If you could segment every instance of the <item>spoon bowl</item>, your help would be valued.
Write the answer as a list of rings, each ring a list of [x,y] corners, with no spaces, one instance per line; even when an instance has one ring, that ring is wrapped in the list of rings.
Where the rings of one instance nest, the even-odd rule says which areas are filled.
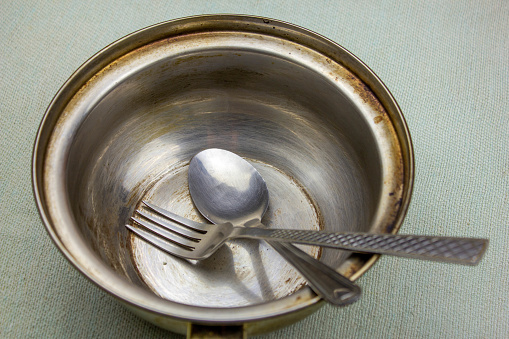
[[[229,222],[233,224],[242,224],[254,219],[261,220],[269,205],[269,192],[266,183],[258,171],[244,159],[231,152],[220,149],[208,149],[195,155],[190,163],[188,173],[189,190],[194,203],[197,208],[203,216],[212,222],[218,224]]]

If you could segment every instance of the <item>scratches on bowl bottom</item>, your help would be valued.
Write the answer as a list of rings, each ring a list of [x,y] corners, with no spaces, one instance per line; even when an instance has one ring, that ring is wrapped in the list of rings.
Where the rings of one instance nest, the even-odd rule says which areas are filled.
[[[133,236],[131,240],[132,257],[139,275],[152,291],[163,298],[190,305],[216,307],[231,307],[252,305],[281,298],[291,294],[305,286],[306,282],[299,273],[265,242],[247,239],[238,239],[230,241],[209,258],[205,260],[197,261],[180,259],[159,250],[140,239]],[[267,164],[246,159],[253,164],[262,175],[267,183],[270,194],[269,208],[262,220],[266,226],[273,228],[320,229],[319,211],[301,185],[294,179],[277,169]],[[197,221],[206,222],[193,205],[187,186],[187,165],[169,172],[150,187],[142,199],[147,200],[182,216]],[[320,255],[320,248],[312,246],[298,246],[316,258]]]

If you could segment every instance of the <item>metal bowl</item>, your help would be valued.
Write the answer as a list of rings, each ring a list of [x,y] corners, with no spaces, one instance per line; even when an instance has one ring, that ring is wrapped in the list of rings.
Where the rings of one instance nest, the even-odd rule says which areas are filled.
[[[322,303],[305,284],[298,273],[262,242],[248,240],[231,242],[210,259],[198,262],[177,259],[156,249],[131,235],[124,226],[142,199],[149,200],[186,217],[202,220],[191,201],[186,182],[187,166],[192,156],[204,149],[214,147],[230,150],[250,160],[264,176],[270,191],[270,208],[262,221],[271,227],[377,232],[396,232],[401,225],[410,200],[413,178],[413,154],[408,130],[397,104],[380,80],[358,59],[340,46],[310,31],[282,22],[255,17],[220,15],[193,17],[162,23],[128,35],[99,52],[76,71],[55,96],[42,121],[34,147],[33,180],[35,196],[43,222],[56,245],[79,271],[142,317],[164,328],[183,334],[202,325],[231,326],[251,335],[275,329],[298,320],[316,310]],[[303,246],[308,252],[353,279],[359,278],[378,257]]]

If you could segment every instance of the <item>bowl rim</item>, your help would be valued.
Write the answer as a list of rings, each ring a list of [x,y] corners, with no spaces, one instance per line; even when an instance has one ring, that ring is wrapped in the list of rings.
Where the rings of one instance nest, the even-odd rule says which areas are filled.
[[[140,29],[121,38],[103,48],[82,64],[59,89],[53,98],[43,116],[34,143],[32,161],[32,186],[34,196],[41,220],[55,245],[69,262],[88,279],[111,295],[127,304],[151,313],[188,321],[216,324],[233,324],[259,320],[299,311],[315,304],[323,304],[322,300],[312,293],[311,289],[307,287],[289,296],[262,304],[230,308],[211,308],[181,304],[160,298],[142,288],[129,283],[113,272],[102,271],[103,277],[91,272],[90,263],[83,263],[88,258],[79,258],[65,246],[56,232],[46,206],[47,202],[44,196],[43,167],[47,143],[60,112],[59,107],[64,107],[72,95],[81,87],[88,77],[128,51],[138,48],[151,41],[157,41],[168,35],[176,34],[187,25],[195,25],[201,23],[208,23],[204,29],[209,29],[216,24],[231,25],[232,31],[257,27],[270,27],[271,34],[283,38],[282,34],[293,33],[292,39],[304,38],[315,43],[312,47],[333,60],[342,64],[347,60],[347,67],[352,71],[375,92],[390,116],[400,143],[405,165],[403,196],[391,232],[396,234],[401,226],[410,204],[414,180],[414,156],[412,142],[406,121],[397,103],[388,89],[370,68],[342,46],[319,34],[296,25],[279,20],[247,15],[215,14],[193,16],[166,21]],[[350,278],[355,281],[378,261],[379,255],[362,255],[364,263]],[[339,54],[343,60],[337,59]],[[94,264],[98,264],[98,258]]]

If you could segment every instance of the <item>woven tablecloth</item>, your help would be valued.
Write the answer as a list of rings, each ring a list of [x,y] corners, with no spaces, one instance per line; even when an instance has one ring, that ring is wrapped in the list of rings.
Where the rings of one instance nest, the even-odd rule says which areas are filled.
[[[87,59],[108,44],[138,29],[167,20],[198,14],[229,13],[258,15],[294,23],[324,35],[348,49],[366,63],[386,84],[398,102],[407,120],[413,141],[416,159],[416,177],[412,203],[400,233],[485,237],[490,239],[490,247],[483,261],[476,267],[457,266],[384,256],[358,282],[364,290],[360,302],[344,308],[324,307],[299,323],[266,335],[267,338],[509,338],[509,52],[509,1],[395,1],[227,0],[210,1],[192,0],[156,1],[129,0],[57,1],[4,1],[0,3],[0,338],[160,338],[181,338],[176,334],[164,331],[136,317],[75,270],[56,249],[46,232],[37,212],[31,185],[31,161],[33,144],[38,126],[51,99],[68,77]]]

